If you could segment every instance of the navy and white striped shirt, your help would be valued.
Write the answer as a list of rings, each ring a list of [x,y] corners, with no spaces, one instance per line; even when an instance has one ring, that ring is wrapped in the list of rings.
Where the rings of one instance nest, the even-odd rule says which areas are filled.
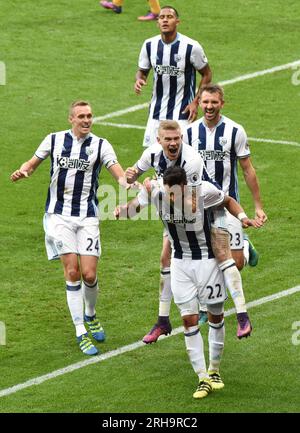
[[[164,187],[162,183],[162,179],[155,181],[151,181],[152,192],[151,195],[151,203],[155,205],[164,224],[167,230],[169,239],[172,246],[172,257],[179,259],[187,258],[194,260],[200,260],[214,257],[211,244],[210,235],[210,223],[207,209],[221,204],[224,200],[224,192],[217,188],[209,182],[204,181],[200,186],[197,186],[197,191],[200,199],[203,204],[204,210],[198,207],[197,212],[193,213],[194,219],[191,223],[187,220],[181,222],[179,216],[185,220],[185,215],[179,211],[178,215],[175,208],[173,215],[171,209],[170,204],[165,198]],[[146,207],[149,203],[149,196],[144,187],[137,197],[141,207]],[[175,213],[176,217],[172,218]]]
[[[186,172],[188,184],[195,185],[201,183],[204,164],[203,160],[199,154],[187,144],[182,143],[181,151],[177,160],[169,160],[165,155],[162,147],[159,143],[155,143],[146,149],[139,160],[137,161],[135,165],[140,171],[145,172],[151,168],[153,168],[158,176],[162,176],[166,169],[175,165],[183,168]]]
[[[39,159],[46,159],[49,155],[51,159],[50,178],[50,182],[45,210],[48,213],[53,213],[68,216],[93,217],[98,216],[98,201],[97,197],[98,179],[102,164],[107,168],[118,162],[117,161],[116,155],[111,145],[106,139],[100,138],[90,132],[84,139],[77,139],[73,134],[71,130],[50,134],[42,141],[35,154]]]
[[[250,151],[245,130],[241,125],[224,116],[222,116],[216,127],[212,129],[208,128],[203,117],[193,123],[184,132],[183,137],[183,141],[191,146],[200,153],[203,159],[209,176],[214,179],[226,194],[239,201],[237,166],[237,159],[246,158],[250,156]]]
[[[154,74],[154,81],[152,97],[150,105],[149,118],[164,120],[168,119],[179,120],[188,118],[188,113],[183,114],[182,112],[187,105],[194,99],[196,87],[196,70],[202,70],[208,63],[204,50],[198,42],[178,33],[176,39],[170,44],[164,43],[159,35],[146,40],[143,45],[139,57],[139,68],[143,70],[150,70],[152,67]]]

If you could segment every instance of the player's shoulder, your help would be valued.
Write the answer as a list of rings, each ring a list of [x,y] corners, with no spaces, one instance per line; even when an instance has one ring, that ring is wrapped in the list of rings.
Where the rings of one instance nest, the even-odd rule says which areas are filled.
[[[178,39],[181,41],[187,43],[185,44],[194,45],[200,45],[199,42],[186,35],[180,33],[176,34],[178,35]]]
[[[204,117],[200,117],[202,118],[198,119],[191,123],[186,127],[186,131],[197,130],[199,127],[200,123],[203,123]]]
[[[199,153],[190,145],[184,142],[182,144],[182,153],[183,157],[187,156],[191,158],[197,158],[199,157]]]
[[[144,42],[144,44],[151,43],[158,43],[159,40],[161,40],[161,35],[159,34],[157,35],[156,35],[146,39]]]
[[[161,145],[157,142],[155,143],[154,143],[145,149],[144,154],[151,155],[149,154],[154,154],[156,156],[161,154],[163,150]]]
[[[228,117],[223,115],[222,118],[223,122],[226,124],[236,128],[239,130],[244,130],[244,127],[240,124],[232,119]]]

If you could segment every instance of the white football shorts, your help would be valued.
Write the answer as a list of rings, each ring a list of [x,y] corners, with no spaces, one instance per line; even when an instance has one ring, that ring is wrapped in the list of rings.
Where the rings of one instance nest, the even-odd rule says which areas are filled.
[[[228,231],[230,235],[230,246],[231,250],[242,250],[244,246],[243,228],[240,220],[235,217],[226,209],[219,210],[213,210],[213,218],[212,227],[224,229]]]
[[[184,259],[180,259],[172,258],[171,263],[171,286],[175,302],[180,310],[180,305],[186,304],[197,298],[200,304],[215,304],[222,303],[227,299],[224,280],[222,272],[221,272],[215,259],[204,259],[200,260]]]
[[[145,134],[144,133],[143,147],[148,147],[153,144],[157,142],[157,138],[159,125],[161,120],[154,119],[148,118],[148,122],[147,122]],[[182,132],[186,129],[189,124],[187,120],[179,120],[173,119],[178,122],[181,128]]]
[[[235,217],[226,210],[226,211],[227,228],[230,235],[230,244],[231,250],[242,250],[244,246],[244,241],[242,224],[240,220]]]
[[[101,253],[99,222],[98,217],[76,217],[59,215],[57,214],[45,213],[43,220],[43,224],[45,233],[45,242],[48,259],[49,260],[59,259],[61,255],[69,253],[74,253],[78,255],[88,255],[100,257]]]

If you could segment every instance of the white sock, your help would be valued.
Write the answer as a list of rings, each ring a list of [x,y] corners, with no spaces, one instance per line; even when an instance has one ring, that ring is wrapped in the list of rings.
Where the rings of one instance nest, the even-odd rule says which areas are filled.
[[[225,337],[225,332],[224,319],[219,323],[217,324],[209,322],[209,332],[208,336],[209,348],[209,358],[210,362],[209,367],[209,371],[214,370],[219,371],[221,359],[223,353]]]
[[[84,325],[83,310],[83,298],[81,286],[81,281],[74,282],[66,281],[66,285],[67,301],[71,316],[76,329],[76,336],[78,337],[87,332]]]
[[[235,306],[237,313],[245,312],[247,311],[246,307],[246,303],[243,290],[241,274],[237,268],[233,259],[229,259],[219,264],[219,267],[223,273],[224,278],[226,287],[229,291]]]
[[[99,290],[97,278],[94,283],[91,285],[88,284],[84,281],[82,281],[83,299],[84,299],[85,307],[85,315],[91,317],[95,316],[96,312],[95,308],[97,300],[97,298]]]
[[[199,379],[206,378],[208,377],[205,360],[203,344],[203,340],[199,330],[198,326],[192,326],[184,330],[185,342],[186,348],[190,361],[195,372],[198,375]]]
[[[171,282],[170,268],[169,267],[167,268],[162,268],[160,274],[161,274],[160,279],[160,287],[159,308],[159,316],[162,316],[169,317],[170,313],[171,303],[172,299]]]
[[[246,266],[249,262],[249,254],[250,256],[249,247],[249,242],[248,240],[244,238],[244,246],[243,250],[244,258],[244,266]]]

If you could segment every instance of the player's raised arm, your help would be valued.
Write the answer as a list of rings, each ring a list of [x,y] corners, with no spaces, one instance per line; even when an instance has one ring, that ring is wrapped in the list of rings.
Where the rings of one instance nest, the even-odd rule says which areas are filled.
[[[33,173],[43,160],[35,156],[34,155],[31,159],[23,163],[19,169],[15,171],[11,174],[10,179],[14,182],[24,178],[27,178]]]

